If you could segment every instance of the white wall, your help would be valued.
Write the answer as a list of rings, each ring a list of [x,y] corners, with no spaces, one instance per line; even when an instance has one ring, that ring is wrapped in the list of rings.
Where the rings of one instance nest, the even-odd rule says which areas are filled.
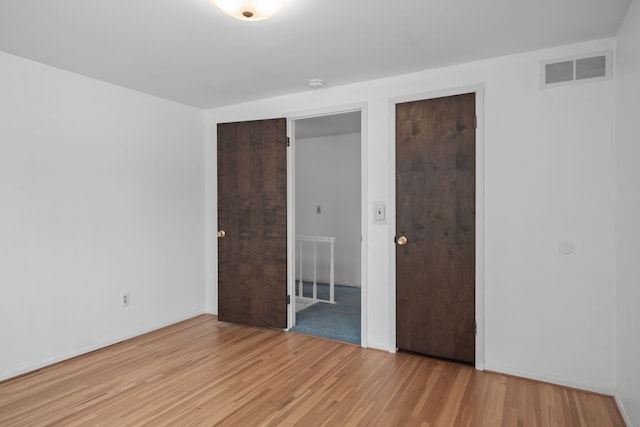
[[[367,103],[367,171],[366,194],[368,218],[366,238],[368,274],[367,319],[367,345],[384,349],[391,349],[391,308],[388,302],[393,289],[394,271],[388,260],[394,249],[389,225],[373,225],[372,204],[374,200],[388,200],[392,183],[390,156],[394,146],[390,120],[390,98],[434,92],[481,83],[485,89],[485,313],[485,368],[613,394],[614,384],[615,314],[613,182],[614,170],[614,81],[609,81],[544,90],[539,89],[539,61],[609,49],[614,40],[601,40],[339,87],[323,89],[209,110],[206,114],[207,132],[207,216],[207,278],[208,310],[216,312],[216,230],[215,123],[287,116],[330,107]],[[573,241],[576,249],[572,255],[560,255],[556,247],[561,240]]]
[[[336,236],[335,251],[335,284],[360,285],[361,205],[361,157],[360,153],[361,133],[352,134],[302,139],[295,139],[296,173],[295,181],[296,201],[296,235]],[[318,282],[329,283],[329,253],[327,244],[320,244],[318,248]],[[313,280],[313,251],[312,244],[307,243],[303,252],[303,280]],[[317,205],[321,206],[321,213],[317,215],[316,210]],[[296,268],[300,262],[297,258]],[[298,269],[295,277],[299,277]]]
[[[638,257],[640,253],[640,166],[640,3],[635,0],[618,35],[617,50],[617,111],[616,182],[616,258],[617,290],[617,358],[616,395],[629,425],[640,426],[640,265]]]
[[[0,52],[0,343],[0,380],[204,312],[204,193],[203,112]],[[130,307],[121,309],[120,298],[122,291],[130,292]]]

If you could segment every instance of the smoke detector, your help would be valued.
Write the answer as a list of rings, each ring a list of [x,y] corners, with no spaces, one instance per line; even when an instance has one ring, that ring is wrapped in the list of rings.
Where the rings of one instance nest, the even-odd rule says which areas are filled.
[[[324,80],[320,79],[311,79],[309,80],[308,81],[308,87],[314,89],[318,89],[324,87],[325,83]]]

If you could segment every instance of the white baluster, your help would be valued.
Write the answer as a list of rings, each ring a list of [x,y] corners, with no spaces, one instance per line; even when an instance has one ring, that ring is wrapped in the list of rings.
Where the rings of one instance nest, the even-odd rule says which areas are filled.
[[[317,297],[317,242],[313,241],[314,249],[314,273],[313,278],[314,276],[313,285],[313,299],[315,300],[319,299]]]
[[[333,237],[330,241],[330,299],[330,303],[335,303],[335,292],[334,285],[335,287],[334,278],[334,252],[335,240]]]
[[[304,241],[300,240],[300,252],[299,259],[300,263],[299,274],[299,296],[301,297],[305,296],[303,294],[303,278],[302,274],[303,256],[303,242]]]

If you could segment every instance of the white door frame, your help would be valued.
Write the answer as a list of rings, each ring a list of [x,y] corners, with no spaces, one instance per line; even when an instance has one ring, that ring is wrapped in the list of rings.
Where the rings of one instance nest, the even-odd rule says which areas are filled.
[[[470,86],[449,89],[394,98],[390,100],[389,108],[390,112],[389,137],[390,180],[389,185],[390,193],[389,210],[390,214],[389,241],[393,247],[390,251],[389,280],[389,285],[390,330],[389,342],[393,353],[397,350],[396,343],[396,254],[394,241],[396,226],[396,104],[471,93],[475,93],[477,123],[476,134],[476,224],[475,263],[476,267],[475,276],[475,312],[477,329],[475,347],[475,366],[479,371],[484,369],[484,255],[484,225],[485,221],[484,210],[485,201],[484,182],[484,167],[485,163],[484,152],[484,86],[479,84]]]
[[[291,142],[288,149],[287,168],[287,231],[288,235],[287,256],[287,285],[288,293],[291,297],[291,302],[288,306],[288,318],[287,329],[292,328],[295,324],[295,246],[295,130],[295,121],[301,119],[359,111],[361,112],[361,142],[360,146],[361,154],[361,234],[362,238],[361,247],[361,346],[367,348],[367,287],[367,205],[367,191],[368,187],[367,174],[367,103],[354,104],[283,114],[287,119],[287,133]]]

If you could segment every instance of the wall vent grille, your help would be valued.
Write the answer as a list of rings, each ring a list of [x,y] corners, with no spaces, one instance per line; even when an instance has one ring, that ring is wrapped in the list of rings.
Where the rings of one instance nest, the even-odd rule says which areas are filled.
[[[612,63],[611,59],[612,55],[611,51],[578,56],[554,60],[544,61],[541,64],[541,87],[546,88],[572,84],[607,80],[612,79]]]

